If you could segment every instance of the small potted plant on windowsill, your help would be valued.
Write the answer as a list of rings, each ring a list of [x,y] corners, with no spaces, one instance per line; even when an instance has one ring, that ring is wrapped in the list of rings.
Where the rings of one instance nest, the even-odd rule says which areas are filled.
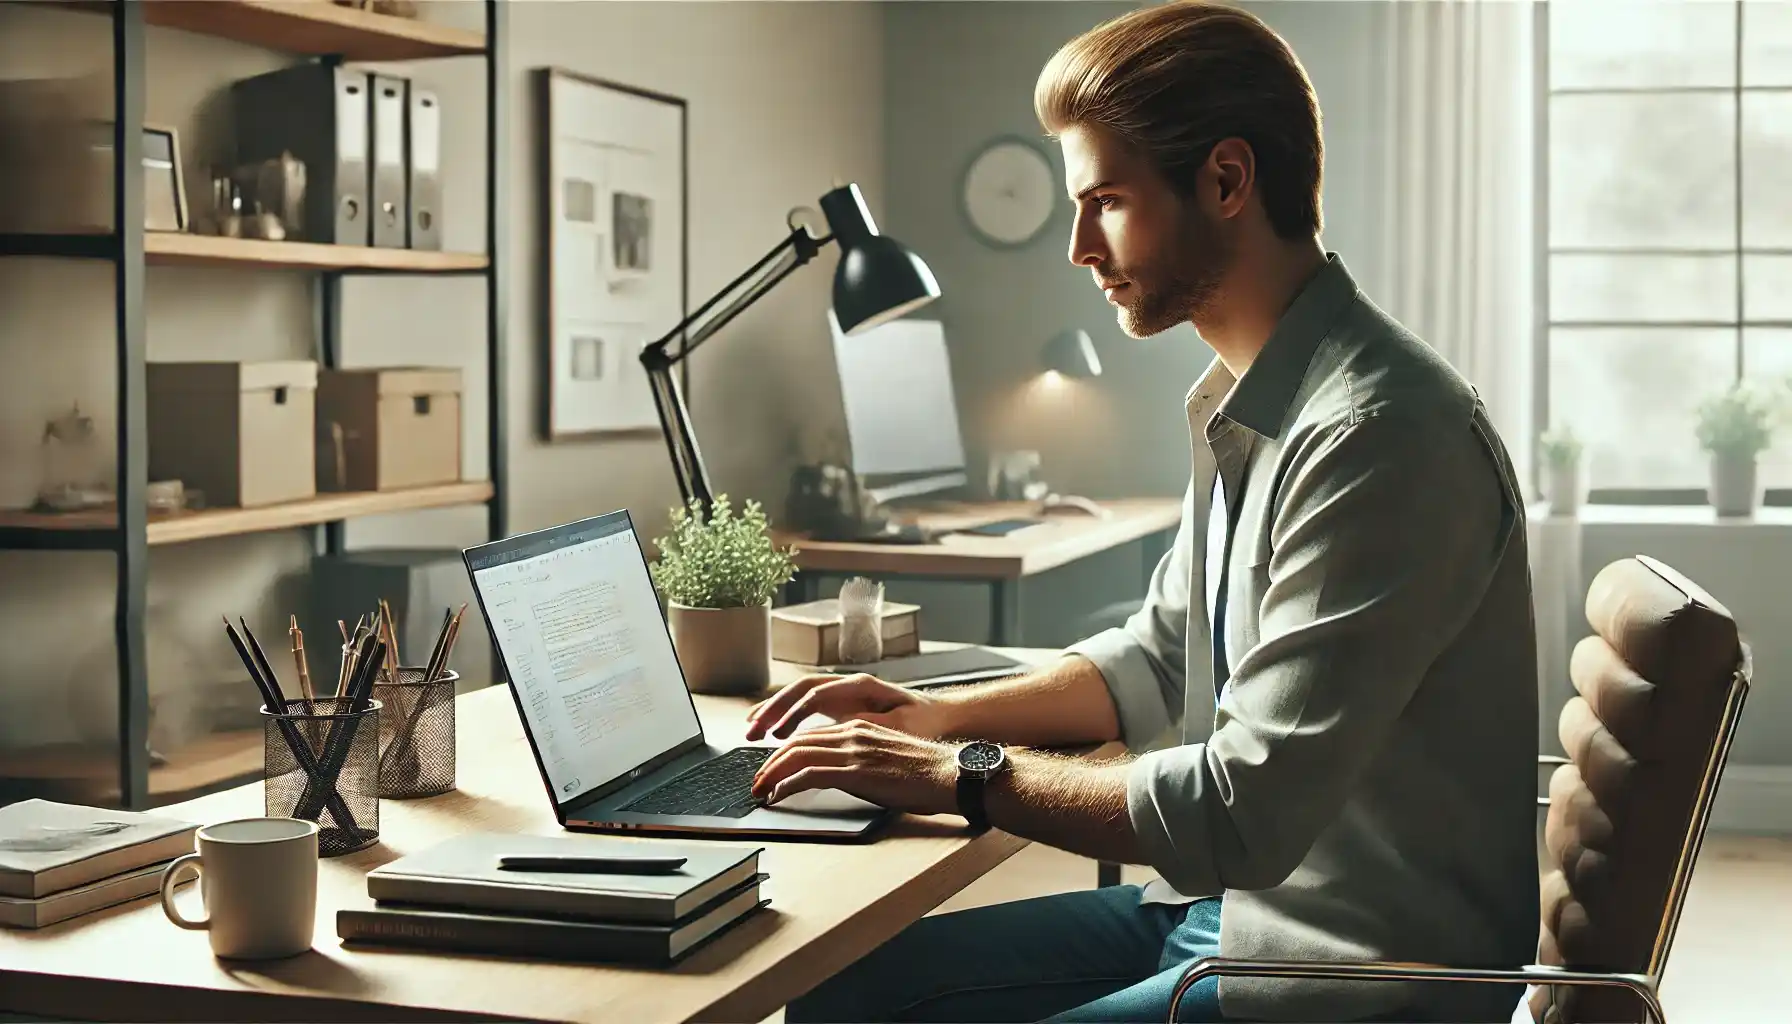
[[[1545,470],[1545,495],[1550,515],[1561,516],[1574,515],[1579,508],[1584,491],[1581,470],[1582,444],[1569,427],[1561,426],[1547,432],[1540,438],[1539,451]]]
[[[1701,402],[1698,408],[1697,438],[1701,446],[1711,456],[1709,500],[1719,517],[1745,517],[1753,514],[1759,494],[1756,466],[1757,456],[1771,445],[1774,407],[1766,396],[1745,384],[1738,384]]]
[[[779,587],[794,577],[793,551],[774,545],[761,504],[749,500],[737,515],[725,494],[715,498],[709,518],[704,519],[699,502],[673,511],[670,536],[656,540],[660,557],[651,569],[655,584],[667,601],[668,624],[681,667],[692,692],[747,695],[766,689],[770,676],[770,606]]]

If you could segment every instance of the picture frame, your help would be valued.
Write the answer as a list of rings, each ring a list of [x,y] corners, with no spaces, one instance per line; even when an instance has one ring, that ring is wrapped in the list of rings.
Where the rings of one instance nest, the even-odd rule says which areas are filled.
[[[186,232],[191,230],[190,212],[182,168],[178,130],[170,125],[146,122],[143,127],[142,154],[144,191],[143,204],[145,231]],[[110,182],[114,125],[107,120],[92,124],[93,135],[88,172],[93,211],[89,218],[104,230],[109,230]]]
[[[145,230],[183,232],[190,231],[189,208],[181,162],[178,131],[171,126],[146,124],[143,130],[144,193]]]
[[[688,305],[688,105],[681,98],[553,67],[536,68],[540,259],[541,434],[549,442],[632,436],[659,436],[661,427],[639,350],[683,321]],[[681,367],[681,385],[688,390],[688,369]]]

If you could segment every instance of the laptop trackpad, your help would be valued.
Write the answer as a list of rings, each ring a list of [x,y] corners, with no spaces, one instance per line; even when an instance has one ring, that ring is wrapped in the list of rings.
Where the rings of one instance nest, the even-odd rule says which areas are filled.
[[[785,812],[831,815],[873,812],[880,810],[880,806],[837,789],[805,790],[787,797],[774,804],[767,805],[768,809]]]

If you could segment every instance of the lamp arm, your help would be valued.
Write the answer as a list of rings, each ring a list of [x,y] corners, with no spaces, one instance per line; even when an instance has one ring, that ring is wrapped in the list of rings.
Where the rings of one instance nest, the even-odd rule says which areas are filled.
[[[705,517],[712,507],[714,496],[687,405],[671,368],[802,265],[812,260],[831,237],[817,239],[799,224],[781,243],[662,337],[643,348],[639,356],[646,372],[684,506],[696,501]],[[795,255],[767,275],[765,270],[788,251]],[[764,275],[745,292],[735,293],[757,275]],[[684,338],[676,353],[669,351],[672,342]],[[726,299],[730,301],[712,316],[708,314]],[[708,315],[699,328],[691,332],[690,327]]]

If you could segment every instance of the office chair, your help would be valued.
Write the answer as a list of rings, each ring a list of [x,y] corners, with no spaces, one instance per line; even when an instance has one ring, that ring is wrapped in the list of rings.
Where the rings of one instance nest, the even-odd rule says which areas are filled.
[[[1529,1017],[1538,1024],[1648,1021],[1666,1024],[1657,991],[1752,676],[1751,654],[1728,610],[1684,576],[1652,558],[1641,555],[1609,563],[1591,582],[1585,609],[1594,634],[1581,640],[1571,655],[1570,675],[1577,693],[1560,712],[1557,729],[1568,758],[1540,758],[1558,765],[1551,776],[1544,829],[1549,871],[1542,881],[1542,923],[1537,964],[1517,969],[1467,969],[1409,963],[1242,960],[1214,957],[1196,961],[1184,972],[1171,998],[1170,1021],[1190,986],[1208,977],[1529,984]]]

